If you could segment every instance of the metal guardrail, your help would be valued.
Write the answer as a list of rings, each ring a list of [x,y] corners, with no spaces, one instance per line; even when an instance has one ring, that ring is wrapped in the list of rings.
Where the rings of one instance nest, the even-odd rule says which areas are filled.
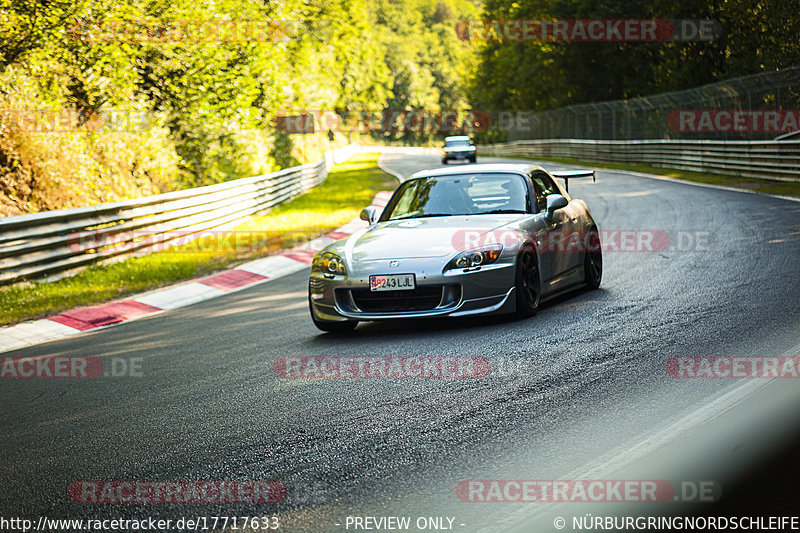
[[[267,210],[314,187],[324,180],[333,164],[344,161],[360,150],[358,146],[351,145],[328,153],[319,161],[263,175],[235,180],[218,184],[83,208],[63,209],[32,214],[0,218],[0,284],[7,284],[72,270],[95,263],[148,252],[179,242],[185,242],[201,232],[225,227]]]
[[[480,146],[478,154],[492,156],[520,156],[545,159],[550,158],[617,163],[642,163],[660,167],[782,181],[800,182],[800,140],[769,141],[657,140],[620,141],[572,139],[548,139],[544,140],[524,140]]]

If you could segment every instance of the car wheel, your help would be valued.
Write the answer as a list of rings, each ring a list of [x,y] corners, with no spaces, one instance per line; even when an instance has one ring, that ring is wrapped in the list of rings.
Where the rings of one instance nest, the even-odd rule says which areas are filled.
[[[585,282],[589,290],[593,290],[598,288],[601,282],[603,265],[601,245],[599,234],[596,228],[592,228],[587,235],[586,242],[586,247],[584,263]]]
[[[443,165],[447,165],[448,164],[448,160],[446,159],[442,159],[442,163]]]
[[[532,250],[525,250],[517,258],[515,287],[516,299],[516,315],[521,318],[529,317],[534,315],[538,309],[541,295],[541,287],[537,254]]]
[[[476,163],[476,157],[474,156],[470,158],[470,160],[473,164]]]
[[[313,323],[321,331],[333,333],[348,333],[353,331],[357,325],[359,321],[340,321],[342,322],[320,320],[316,317],[309,294],[309,309]]]

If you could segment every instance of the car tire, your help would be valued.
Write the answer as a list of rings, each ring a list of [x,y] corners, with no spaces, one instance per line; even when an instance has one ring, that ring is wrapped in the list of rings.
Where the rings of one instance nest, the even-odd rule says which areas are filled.
[[[476,156],[474,156],[470,158],[471,163],[475,164],[476,162]]]
[[[448,160],[446,159],[442,159],[442,163],[443,165],[447,165],[448,164]]]
[[[331,321],[319,320],[315,315],[313,307],[311,303],[311,299],[309,294],[309,309],[311,317],[315,327],[324,332],[335,333],[349,333],[353,331],[358,324],[358,321],[351,320],[345,321]]]
[[[601,282],[603,265],[601,244],[597,228],[592,228],[588,233],[585,242],[586,250],[584,256],[584,266],[585,284],[590,291],[599,288]]]
[[[520,318],[526,318],[534,315],[538,309],[541,297],[541,286],[537,253],[532,249],[525,249],[517,258],[515,278],[516,316]]]

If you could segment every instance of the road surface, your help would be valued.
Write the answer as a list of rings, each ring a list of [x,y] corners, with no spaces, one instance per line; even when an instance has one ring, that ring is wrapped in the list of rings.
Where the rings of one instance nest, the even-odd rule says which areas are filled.
[[[140,364],[142,375],[79,380],[2,380],[1,515],[60,518],[278,515],[282,531],[346,531],[347,516],[450,517],[455,531],[523,530],[551,507],[543,504],[471,503],[460,501],[455,490],[459,481],[474,479],[616,479],[715,480],[724,487],[755,454],[783,441],[799,423],[797,386],[763,380],[673,379],[666,371],[666,360],[679,356],[780,355],[793,352],[800,341],[800,203],[754,194],[734,192],[601,170],[597,182],[573,180],[569,192],[586,200],[601,230],[657,230],[670,234],[670,248],[654,252],[606,252],[602,288],[592,292],[579,291],[546,305],[531,319],[490,318],[361,324],[351,337],[320,334],[309,320],[306,292],[308,270],[209,301],[113,327],[4,354],[16,356],[94,356]],[[275,358],[292,355],[455,355],[488,357],[494,370],[488,377],[468,380],[280,380],[271,369]],[[288,489],[286,500],[277,504],[80,504],[70,501],[67,487],[79,480],[280,480]],[[440,164],[436,155],[394,155],[384,157],[383,165],[403,175]],[[692,444],[715,446],[713,456],[699,461]],[[667,503],[628,508],[645,513],[665,511]],[[567,514],[583,513],[581,504],[564,504]]]

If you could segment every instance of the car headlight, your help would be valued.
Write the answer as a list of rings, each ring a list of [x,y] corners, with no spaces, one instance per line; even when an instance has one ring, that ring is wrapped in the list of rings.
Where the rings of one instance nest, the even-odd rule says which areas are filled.
[[[502,244],[493,244],[473,250],[462,252],[451,260],[445,268],[445,270],[458,269],[464,269],[475,268],[494,263],[498,260],[503,248]]]
[[[326,253],[316,255],[312,262],[312,272],[320,272],[324,274],[341,275],[346,275],[346,270],[344,262],[342,258],[336,254],[329,252],[324,252]]]

